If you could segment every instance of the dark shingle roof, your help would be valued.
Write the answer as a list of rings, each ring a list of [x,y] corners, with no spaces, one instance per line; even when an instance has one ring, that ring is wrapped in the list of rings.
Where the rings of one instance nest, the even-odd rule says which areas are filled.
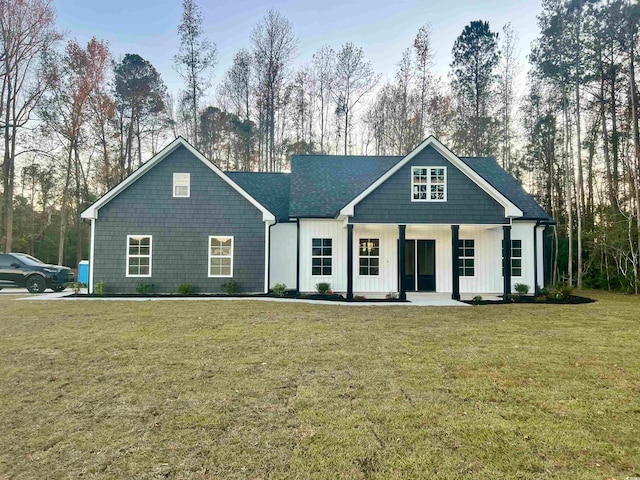
[[[291,162],[292,177],[291,182],[290,217],[335,217],[342,208],[370,185],[403,157],[395,156],[340,156],[318,155],[293,155]]]
[[[523,211],[523,219],[541,220],[547,222],[553,222],[553,220],[543,209],[531,195],[524,190],[520,183],[500,166],[494,158],[490,157],[460,157],[462,161],[470,167],[501,193],[521,210]]]
[[[291,217],[334,218],[342,208],[404,157],[398,156],[340,156],[318,155],[293,155],[291,162],[292,173],[224,172],[277,217],[278,222],[286,221]],[[493,157],[460,157],[462,161],[475,171],[519,208],[523,211],[523,218],[550,222],[554,221],[540,206],[532,196],[525,191],[517,180],[500,167]]]
[[[274,214],[279,222],[288,221],[289,217],[290,173],[238,172],[225,172],[228,176],[267,209]]]

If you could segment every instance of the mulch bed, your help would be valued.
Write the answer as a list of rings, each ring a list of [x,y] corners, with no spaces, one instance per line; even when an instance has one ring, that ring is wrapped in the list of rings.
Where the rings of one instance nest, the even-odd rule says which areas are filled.
[[[523,296],[521,297],[515,296],[512,297],[510,303],[516,304],[520,303],[533,304],[586,304],[595,302],[596,300],[586,297],[572,295],[567,298],[556,298],[548,297],[544,300],[543,297]],[[465,300],[462,302],[472,305],[482,305],[505,304],[502,300],[483,300],[479,301],[469,300]]]
[[[294,292],[287,292],[282,296],[262,293],[250,294],[251,293],[244,294],[240,293],[234,294],[218,294],[212,293],[202,294],[156,293],[145,294],[129,293],[82,294],[76,293],[67,296],[69,297],[86,298],[190,298],[194,299],[205,298],[279,298],[341,302],[347,302],[346,298],[342,295],[338,294],[297,294]],[[384,299],[378,298],[365,298],[361,299],[354,299],[353,302],[394,303],[398,302],[403,303],[408,301],[395,298]]]

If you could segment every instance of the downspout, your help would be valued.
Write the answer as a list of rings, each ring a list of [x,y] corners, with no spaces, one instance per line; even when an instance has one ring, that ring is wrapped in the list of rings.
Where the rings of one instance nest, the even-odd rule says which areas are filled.
[[[296,254],[297,252],[296,261],[296,292],[300,294],[300,219],[298,218],[296,219],[297,229],[296,233],[297,239],[297,243]]]
[[[276,218],[275,222],[269,225],[267,231],[267,250],[266,257],[267,255],[266,270],[266,284],[265,293],[269,294],[270,286],[270,272],[271,250],[271,228],[278,223],[277,218]]]
[[[540,220],[536,220],[536,222],[533,231],[533,235],[534,269],[534,297],[537,297],[539,288],[538,283],[538,253],[537,234],[538,228],[540,225]]]

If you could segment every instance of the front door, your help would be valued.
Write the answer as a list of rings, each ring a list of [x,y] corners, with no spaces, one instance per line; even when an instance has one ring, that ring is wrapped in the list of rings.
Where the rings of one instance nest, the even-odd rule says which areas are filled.
[[[402,280],[405,291],[435,291],[436,287],[435,280],[435,240],[405,240],[405,274]]]

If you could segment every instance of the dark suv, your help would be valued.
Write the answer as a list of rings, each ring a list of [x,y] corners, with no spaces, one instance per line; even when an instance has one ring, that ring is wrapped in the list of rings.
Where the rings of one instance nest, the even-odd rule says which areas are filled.
[[[47,287],[57,292],[64,290],[68,284],[74,282],[74,275],[70,268],[63,266],[50,265],[44,263],[32,256],[21,253],[10,253],[6,254],[0,253],[0,289],[8,287],[20,287],[27,288],[30,293],[43,293]]]

